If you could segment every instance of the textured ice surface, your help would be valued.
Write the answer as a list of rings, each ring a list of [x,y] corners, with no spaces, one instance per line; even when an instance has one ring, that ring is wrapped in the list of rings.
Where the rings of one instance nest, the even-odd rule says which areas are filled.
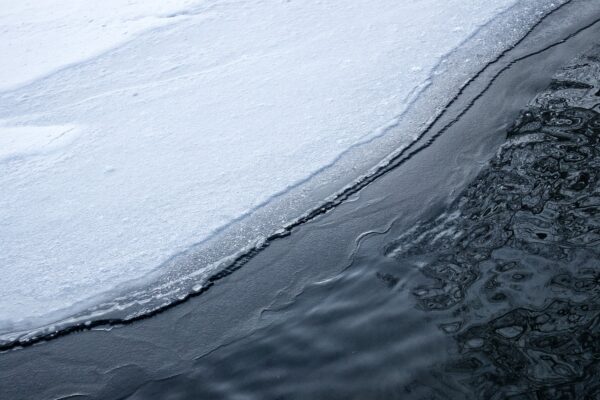
[[[71,143],[77,135],[78,131],[76,127],[67,125],[63,126],[2,126],[0,120],[0,162],[6,163],[12,159],[23,158],[34,155],[48,153],[65,146]]]
[[[169,258],[203,239],[334,161],[342,152],[383,132],[427,82],[440,60],[481,27],[516,1],[512,0],[433,0],[411,1],[386,0],[324,1],[171,1],[168,8],[160,2],[114,0],[93,6],[84,1],[52,1],[22,3],[2,0],[0,43],[0,87],[11,88],[0,93],[0,145],[0,178],[0,331],[27,329],[88,307],[92,298],[143,280]]]
[[[10,88],[47,74],[52,71],[92,56],[126,41],[146,29],[167,24],[186,17],[186,11],[192,6],[198,6],[208,2],[199,0],[104,0],[100,1],[78,0],[0,0],[0,53],[2,57],[0,68],[0,90]]]

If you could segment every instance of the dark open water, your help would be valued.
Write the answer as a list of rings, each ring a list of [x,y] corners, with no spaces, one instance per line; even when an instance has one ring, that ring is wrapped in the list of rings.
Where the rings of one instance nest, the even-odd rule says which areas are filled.
[[[466,93],[448,118],[454,123],[424,139],[424,149],[407,157],[403,164],[333,211],[303,226],[270,247],[205,294],[147,320],[116,328],[107,327],[68,335],[30,347],[0,354],[0,399],[588,399],[600,399],[600,46],[599,28],[592,24],[578,34],[561,33],[564,39],[522,58],[518,53],[504,62],[506,73],[481,78],[485,95]]]
[[[283,307],[285,318],[267,329],[217,351],[196,363],[192,370],[166,380],[145,385],[131,398],[185,398],[194,395],[198,398],[321,399],[600,399],[600,46],[565,66],[546,90],[539,94],[506,134],[507,140],[499,152],[452,204],[437,217],[420,223],[398,238],[396,232],[373,233],[353,257],[351,267],[333,279],[307,287],[296,303]]]

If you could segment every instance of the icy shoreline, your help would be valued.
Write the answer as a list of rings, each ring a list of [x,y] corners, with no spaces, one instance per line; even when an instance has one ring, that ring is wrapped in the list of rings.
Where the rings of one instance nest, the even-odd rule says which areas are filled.
[[[200,284],[222,264],[217,261],[246,247],[294,219],[315,204],[315,192],[322,196],[340,189],[395,148],[409,145],[420,128],[400,132],[398,119],[435,77],[463,79],[519,37],[517,26],[500,24],[473,48],[488,52],[474,55],[464,69],[439,62],[513,2],[506,2],[504,9],[488,10],[478,1],[447,4],[435,11],[422,13],[384,1],[330,9],[325,15],[321,3],[299,6],[260,2],[240,11],[225,4],[194,20],[156,29],[115,50],[14,91],[0,94],[0,116],[6,129],[0,131],[71,124],[78,127],[79,138],[57,151],[8,157],[0,177],[0,190],[7,194],[0,202],[0,223],[3,227],[0,269],[5,277],[1,298],[0,331],[6,339],[39,328],[60,321],[62,325],[126,310],[131,316],[147,312],[146,303],[155,308],[187,293],[188,286],[172,285],[188,277]],[[279,204],[224,246],[228,248],[210,260],[194,246],[235,222],[258,214],[277,198]],[[417,36],[412,47],[398,41],[398,20],[407,13],[423,20],[412,18],[408,28],[419,32],[424,24],[434,25],[447,42]],[[549,5],[528,5],[515,23],[515,15],[505,15],[504,23],[532,24]],[[447,21],[477,9],[467,27],[450,26]],[[199,47],[192,36],[211,44],[208,54],[194,55],[188,50]],[[420,64],[406,58],[406,48],[426,56]],[[298,183],[317,177],[312,190],[303,192]],[[298,188],[306,201],[283,198]],[[419,45],[423,39],[438,47],[424,53]],[[396,147],[385,147],[382,136],[395,136]],[[242,22],[249,22],[246,37],[236,32]],[[347,58],[351,66],[329,71]],[[318,47],[315,43],[336,43],[339,47]],[[446,99],[432,100],[438,110]],[[214,44],[228,38],[230,47]],[[357,170],[334,170],[340,164]],[[505,42],[492,37],[502,32]],[[460,83],[450,85],[449,95]],[[133,286],[143,289],[126,293]],[[357,40],[347,42],[349,33]]]

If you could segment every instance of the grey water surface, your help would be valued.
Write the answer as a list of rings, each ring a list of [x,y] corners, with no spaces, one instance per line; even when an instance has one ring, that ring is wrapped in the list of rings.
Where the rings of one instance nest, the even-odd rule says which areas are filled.
[[[600,47],[596,47],[564,67],[547,88],[534,99],[506,135],[507,140],[498,153],[447,209],[431,220],[420,222],[399,237],[395,231],[374,232],[352,258],[352,265],[340,275],[307,288],[300,297],[322,299],[318,305],[309,300],[268,311],[274,314],[287,311],[285,321],[201,359],[191,371],[140,388],[131,398],[172,397],[231,398],[414,399],[600,399]]]

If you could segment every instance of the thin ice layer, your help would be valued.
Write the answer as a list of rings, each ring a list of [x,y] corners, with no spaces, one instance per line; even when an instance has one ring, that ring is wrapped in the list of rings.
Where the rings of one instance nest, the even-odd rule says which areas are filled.
[[[44,132],[40,127],[77,126],[78,138],[50,153],[28,148],[23,156],[0,161],[0,306],[0,324],[6,331],[51,322],[48,316],[66,315],[89,305],[88,299],[142,280],[168,258],[211,236],[214,232],[327,165],[348,148],[381,133],[400,114],[429,77],[440,59],[513,2],[476,0],[416,1],[369,0],[343,1],[270,1],[218,2],[174,24],[150,30],[113,51],[69,67],[15,91],[0,94],[0,114],[4,129]],[[22,31],[23,40],[33,44],[34,29]],[[42,143],[23,136],[30,143]]]

